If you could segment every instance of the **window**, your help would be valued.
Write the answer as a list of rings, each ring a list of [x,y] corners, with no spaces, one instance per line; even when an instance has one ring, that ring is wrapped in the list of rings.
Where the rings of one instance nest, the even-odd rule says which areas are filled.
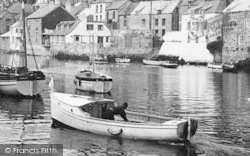
[[[94,25],[90,24],[87,24],[87,30],[93,30]]]
[[[89,15],[87,18],[87,21],[94,21],[94,19],[93,15]]]
[[[100,5],[100,13],[102,13],[102,5]]]
[[[35,33],[36,37],[36,42],[38,42],[38,32]]]
[[[98,25],[98,30],[103,30],[103,25]]]
[[[243,35],[239,35],[238,38],[238,43],[239,45],[243,44],[244,40],[244,39]]]
[[[98,16],[96,16],[96,21],[98,21]]]
[[[165,26],[165,22],[166,22],[164,17],[162,20],[162,26]]]
[[[6,17],[6,22],[11,22],[11,19],[7,18]]]
[[[158,36],[158,30],[155,30],[155,36]]]
[[[31,23],[29,19],[28,22],[28,29],[30,29]]]
[[[165,29],[163,29],[162,32],[162,36],[166,35],[165,34]]]
[[[161,10],[157,10],[157,14],[161,14]]]
[[[98,13],[98,5],[96,5],[96,13]]]
[[[75,42],[80,42],[80,36],[75,36]]]
[[[102,15],[100,15],[100,21],[102,21]]]
[[[155,19],[155,26],[158,26],[158,19]]]
[[[231,28],[235,28],[237,25],[236,21],[230,21],[229,26]]]
[[[115,11],[113,11],[113,19],[115,19]]]
[[[109,37],[106,37],[106,42],[109,42]]]
[[[146,25],[146,21],[147,20],[143,19],[141,21],[141,26],[145,26]]]
[[[245,28],[250,28],[250,19],[246,19],[245,22]]]
[[[123,24],[125,26],[127,26],[127,16],[125,14]]]
[[[10,26],[6,26],[6,31],[9,31],[10,30]]]
[[[124,19],[123,24],[125,26],[127,26],[127,19]]]
[[[109,12],[107,10],[107,19],[109,19]]]

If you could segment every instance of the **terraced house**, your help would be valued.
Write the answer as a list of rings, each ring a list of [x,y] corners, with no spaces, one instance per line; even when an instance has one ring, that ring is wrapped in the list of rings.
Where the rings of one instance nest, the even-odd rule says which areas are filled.
[[[223,62],[237,62],[241,60],[245,60],[245,59],[250,57],[250,11],[249,7],[250,5],[250,1],[248,0],[236,0],[230,4],[224,11],[226,17],[225,26],[223,29],[223,37],[224,43],[222,57],[223,55]]]
[[[120,13],[119,17],[120,29],[144,30],[154,30],[155,37],[156,36],[160,37],[164,36],[165,32],[168,31],[175,31],[179,30],[179,20],[178,7],[177,7],[181,1],[179,0],[174,0],[170,1],[151,1],[153,2],[148,1],[134,2],[129,5]]]
[[[31,53],[33,47],[36,51],[36,54],[43,55],[50,55],[49,48],[50,47],[49,34],[50,33],[56,28],[56,25],[62,21],[75,21],[76,19],[75,17],[71,15],[68,11],[61,6],[60,5],[56,5],[51,1],[49,4],[39,9],[35,12],[27,17],[26,20],[28,29],[26,29],[27,38],[26,36],[27,49],[28,53]]]

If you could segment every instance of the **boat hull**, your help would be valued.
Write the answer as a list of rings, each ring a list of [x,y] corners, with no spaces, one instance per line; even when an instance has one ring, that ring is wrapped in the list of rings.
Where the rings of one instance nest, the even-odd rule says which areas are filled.
[[[0,78],[0,92],[1,94],[12,95],[30,96],[34,96],[37,95],[43,90],[45,83],[45,76],[42,72],[36,71],[34,72],[29,72],[22,75],[17,75],[11,74],[1,73]]]
[[[162,61],[149,60],[145,60],[144,58],[143,63],[143,64],[148,65],[153,65],[158,66],[162,65]]]
[[[219,64],[209,63],[207,64],[208,68],[217,69],[222,69],[222,64]]]
[[[164,62],[160,65],[166,68],[177,68],[178,66],[178,64],[174,63],[173,63]]]
[[[45,80],[41,80],[25,81],[9,80],[11,81],[0,81],[0,93],[8,95],[13,95],[30,96],[34,96],[40,93],[43,89],[45,84]]]
[[[103,93],[109,93],[112,89],[113,85],[113,81],[111,77],[107,75],[96,72],[94,74],[93,72],[88,70],[83,70],[85,71],[80,71],[76,73],[74,83],[76,87],[76,89],[88,92]]]
[[[131,60],[126,58],[126,59],[121,58],[117,58],[114,60],[118,63],[129,63],[130,61]]]
[[[107,120],[99,118],[95,118],[90,116],[85,116],[79,115],[79,108],[71,106],[64,101],[59,100],[55,93],[50,93],[51,101],[51,113],[52,119],[70,127],[75,128],[75,129],[98,134],[133,139],[167,141],[179,141],[186,140],[187,136],[186,129],[187,131],[187,120],[182,119],[172,120],[167,122],[163,124],[156,124],[158,123],[150,124],[137,123],[120,121]],[[194,135],[197,127],[196,126],[194,133],[191,134]]]

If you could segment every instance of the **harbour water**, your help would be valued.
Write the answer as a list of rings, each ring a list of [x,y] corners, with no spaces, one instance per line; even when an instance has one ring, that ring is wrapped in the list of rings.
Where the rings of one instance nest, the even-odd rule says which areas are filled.
[[[230,155],[234,156],[241,155],[250,155],[250,101],[246,98],[250,98],[250,74],[244,73],[223,73],[222,71],[209,69],[205,66],[194,66],[188,65],[180,66],[176,69],[170,69],[161,67],[147,66],[139,63],[119,64],[114,63],[110,64],[96,65],[96,70],[107,74],[113,77],[114,81],[114,86],[111,94],[91,94],[75,90],[74,81],[74,74],[79,70],[90,67],[88,62],[78,61],[59,61],[51,58],[43,57],[38,57],[37,60],[39,68],[46,73],[46,87],[39,98],[33,99],[15,99],[11,97],[0,96],[0,144],[21,144],[19,143],[30,144],[64,144],[64,155],[88,155],[92,156],[107,155],[126,155],[130,156],[147,155],[154,155],[189,156],[200,155],[213,156]],[[199,127],[197,133],[192,139],[190,144],[175,144],[171,143],[133,140],[112,138],[79,131],[65,128],[57,129],[51,128],[51,123],[49,90],[48,84],[52,74],[54,77],[54,82],[55,90],[59,92],[71,93],[115,99],[118,103],[129,102],[128,110],[132,110],[152,114],[157,114],[175,118],[190,117],[195,118],[199,120]],[[33,62],[29,61],[29,68],[36,68]],[[31,56],[28,60],[34,60]]]

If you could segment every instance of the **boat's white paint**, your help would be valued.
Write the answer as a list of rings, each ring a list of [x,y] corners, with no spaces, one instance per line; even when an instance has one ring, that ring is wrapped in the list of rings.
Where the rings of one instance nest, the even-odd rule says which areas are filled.
[[[163,61],[161,61],[149,60],[143,59],[143,63],[146,65],[154,65],[158,66],[162,65]]]
[[[130,59],[128,58],[117,58],[114,60],[118,63],[129,63],[130,61]]]
[[[102,76],[104,77],[104,81],[97,81],[93,79],[94,80],[90,81],[80,80],[75,78],[75,83],[76,89],[77,89],[88,92],[105,93],[107,93],[111,91],[113,86],[113,81],[105,81],[105,78],[110,79],[112,79],[112,77],[108,76],[108,75],[97,72],[94,73],[94,78]],[[90,70],[90,74],[93,74],[92,70],[91,72]],[[79,82],[80,81],[82,82]]]
[[[176,63],[172,63],[168,61],[164,61],[164,63],[163,61],[161,65],[164,67],[169,68],[177,68],[178,64]]]
[[[16,95],[33,96],[38,94],[43,90],[43,86],[45,85],[45,80],[40,80],[26,81],[8,80],[0,80],[0,92],[4,94],[11,95]]]
[[[220,64],[208,63],[207,66],[208,68],[217,69],[222,69],[222,64]]]
[[[179,140],[179,137],[177,135],[177,128],[179,123],[187,122],[187,120],[179,119],[168,121],[162,124],[158,123],[137,123],[120,121],[106,120],[104,119],[91,117],[88,113],[82,111],[79,107],[93,102],[93,101],[90,97],[84,96],[74,95],[62,93],[53,92],[50,94],[51,102],[51,114],[52,118],[64,124],[77,129],[80,130],[94,133],[99,134],[112,136],[113,135],[118,135],[121,137],[133,139],[158,140],[169,140],[167,141],[175,140]],[[113,100],[103,99],[98,101],[103,103],[107,102],[114,102]]]

